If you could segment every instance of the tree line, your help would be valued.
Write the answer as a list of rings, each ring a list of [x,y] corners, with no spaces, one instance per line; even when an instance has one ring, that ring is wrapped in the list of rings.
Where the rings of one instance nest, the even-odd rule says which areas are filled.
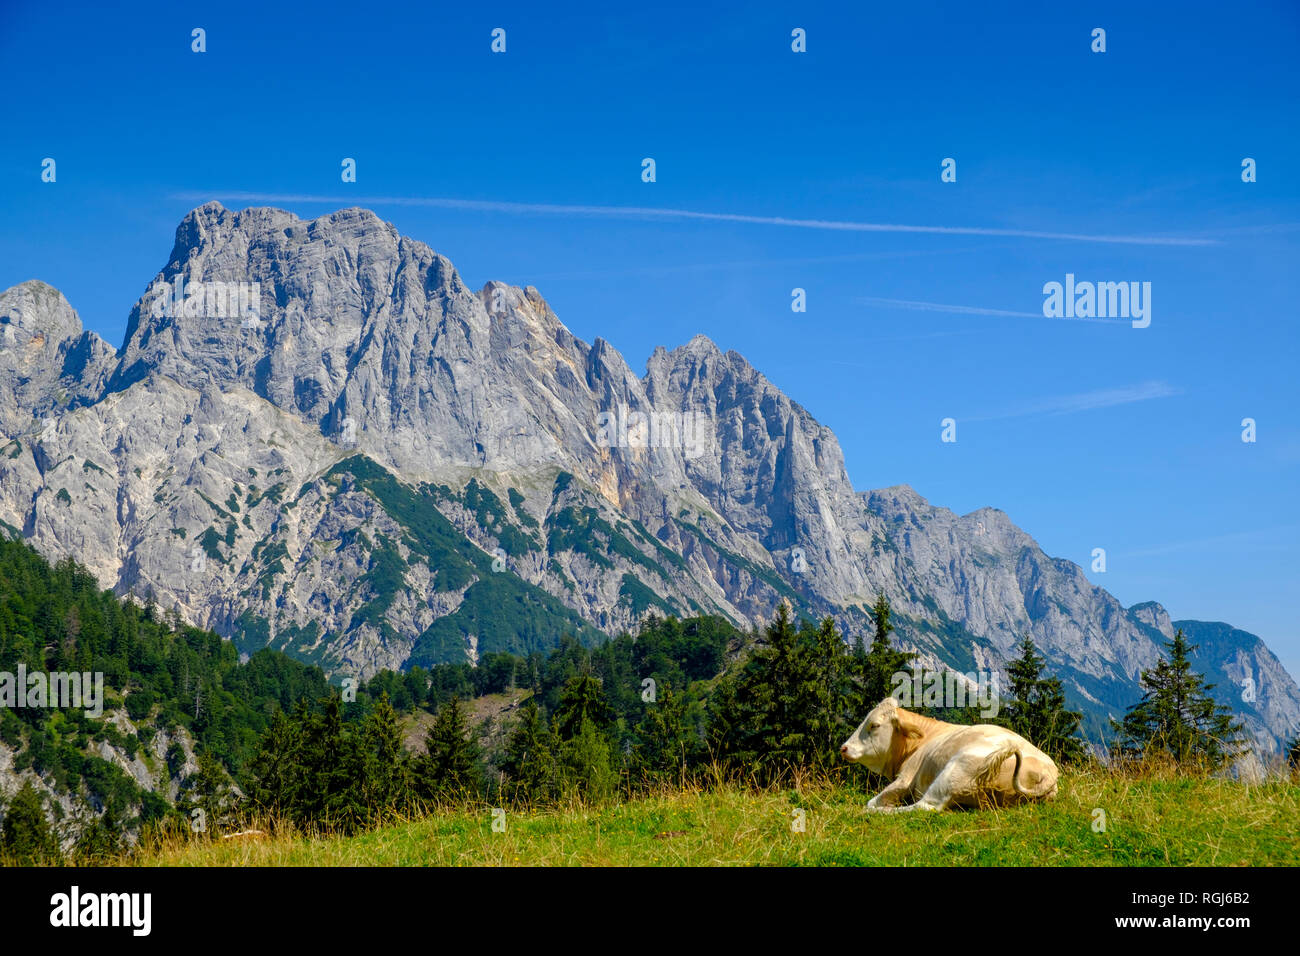
[[[893,645],[890,602],[881,594],[872,609],[873,639],[847,641],[832,618],[795,622],[784,604],[760,635],[744,635],[719,618],[648,618],[637,637],[624,635],[594,649],[567,640],[545,659],[519,660],[501,670],[502,687],[527,690],[502,746],[485,753],[475,736],[467,700],[455,694],[440,705],[423,741],[423,753],[407,754],[401,746],[395,715],[383,690],[371,716],[347,737],[336,696],[315,714],[303,705],[292,720],[283,717],[264,742],[255,801],[258,808],[301,825],[363,826],[386,813],[420,811],[438,803],[474,801],[531,806],[575,798],[593,802],[699,779],[701,771],[767,786],[802,772],[862,780],[839,763],[838,747],[876,703],[888,696],[916,656]],[[1169,643],[1170,658],[1141,675],[1147,694],[1117,727],[1116,755],[1163,751],[1177,760],[1219,767],[1241,752],[1240,728],[1188,666],[1189,644],[1180,633]],[[1009,684],[994,722],[1016,731],[1064,765],[1092,759],[1078,732],[1082,714],[1069,709],[1060,679],[1046,673],[1045,660],[1026,636],[1007,667]],[[961,723],[984,722],[974,708],[916,707],[923,714]]]

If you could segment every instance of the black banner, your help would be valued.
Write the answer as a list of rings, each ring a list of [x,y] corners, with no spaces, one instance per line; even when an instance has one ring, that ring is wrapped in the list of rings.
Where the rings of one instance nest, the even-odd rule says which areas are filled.
[[[1281,911],[1284,891],[1295,877],[1291,871],[1244,869],[900,869],[848,872],[842,869],[643,869],[609,870],[461,869],[65,869],[0,869],[0,905],[7,943],[68,936],[114,938],[129,946],[187,942],[226,943],[264,939],[341,944],[373,941],[377,931],[410,921],[427,928],[429,919],[464,921],[467,929],[513,932],[554,929],[560,916],[583,936],[596,927],[643,932],[672,933],[676,924],[703,938],[746,939],[789,919],[792,925],[875,935],[887,925],[886,938],[977,939],[987,932],[1045,932],[1074,941],[1135,937],[1185,942],[1193,934],[1222,946],[1260,930],[1277,933],[1289,922]]]

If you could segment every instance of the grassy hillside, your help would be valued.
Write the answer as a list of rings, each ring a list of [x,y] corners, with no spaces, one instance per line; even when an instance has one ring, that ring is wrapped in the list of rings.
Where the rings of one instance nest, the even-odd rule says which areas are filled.
[[[151,866],[177,866],[670,865],[818,865],[1279,866],[1300,866],[1300,840],[1294,824],[1300,817],[1300,785],[1279,782],[1250,786],[1226,780],[1149,773],[1134,777],[1099,771],[1066,772],[1056,801],[1006,810],[868,816],[864,811],[867,794],[855,786],[816,785],[796,790],[754,791],[731,786],[670,792],[602,807],[507,813],[505,832],[493,832],[491,809],[448,810],[347,838],[289,835],[196,842],[181,839],[145,851],[129,862]],[[1105,832],[1093,832],[1096,809],[1106,811]],[[804,810],[805,832],[792,832],[796,809]]]

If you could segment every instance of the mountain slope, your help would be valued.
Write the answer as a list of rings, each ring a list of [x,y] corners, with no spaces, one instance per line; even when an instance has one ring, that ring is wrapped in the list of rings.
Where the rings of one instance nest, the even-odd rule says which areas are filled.
[[[241,665],[230,643],[159,615],[156,610],[99,590],[93,577],[70,561],[52,565],[27,545],[0,534],[0,674],[73,673],[86,675],[69,706],[54,706],[54,687],[34,706],[28,681],[8,688],[0,716],[0,807],[5,808],[25,783],[48,801],[62,849],[69,850],[98,816],[110,828],[135,832],[139,824],[164,817],[206,787],[244,784],[273,707],[290,709],[301,696],[313,700],[329,691],[323,672],[265,650]]]

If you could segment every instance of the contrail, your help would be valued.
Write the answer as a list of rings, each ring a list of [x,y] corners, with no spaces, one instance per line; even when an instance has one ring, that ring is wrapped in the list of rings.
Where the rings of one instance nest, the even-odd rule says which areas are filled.
[[[1130,551],[1120,553],[1125,557],[1142,557],[1162,555],[1173,552],[1204,547],[1235,541],[1255,540],[1272,536],[1283,536],[1285,540],[1290,540],[1288,533],[1300,528],[1300,525],[1292,524],[1250,531],[1235,532],[1214,536],[1170,543],[1159,547]]]
[[[1076,318],[1054,317],[1045,316],[1040,312],[1015,311],[972,306],[943,304],[919,301],[874,297],[863,297],[860,301],[870,304],[880,304],[915,310],[947,313],[1027,318],[1040,320],[1045,318],[1053,321],[1080,322],[1094,322],[1130,326],[1130,321],[1114,319],[1088,317]]]
[[[1037,415],[1064,415],[1180,395],[1181,390],[1162,381],[1150,381],[1136,385],[1043,399],[990,415],[966,417],[966,421],[988,421]]]
[[[877,233],[904,233],[1044,239],[1101,243],[1184,247],[1218,245],[1214,239],[1158,236],[1098,235],[980,227],[932,226],[761,216],[664,208],[527,203],[428,197],[334,196],[240,192],[222,193],[225,199],[258,203],[313,203],[376,206],[416,206],[504,213],[601,217],[618,219],[689,220],[777,226],[820,230]],[[188,201],[210,201],[214,194],[183,192],[172,194],[171,198]]]

